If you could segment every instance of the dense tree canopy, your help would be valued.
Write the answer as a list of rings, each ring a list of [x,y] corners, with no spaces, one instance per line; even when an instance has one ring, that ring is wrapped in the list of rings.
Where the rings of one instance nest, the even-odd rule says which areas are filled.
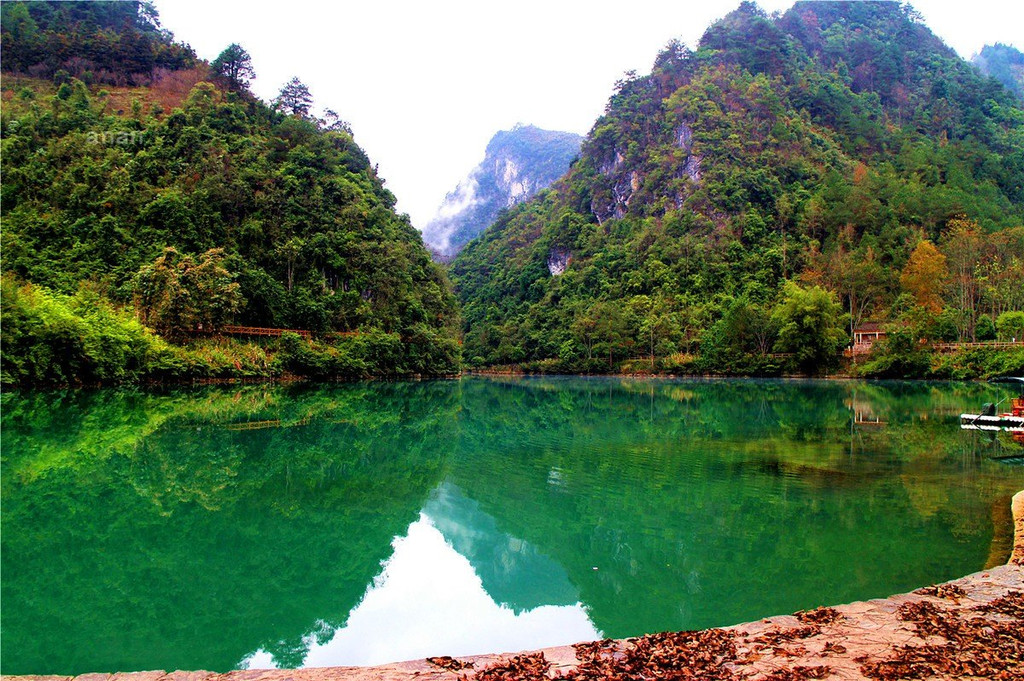
[[[100,0],[88,2],[5,2],[0,5],[0,42],[3,54],[2,71],[21,73],[43,78],[76,76],[84,81],[114,84],[149,84],[158,69],[173,70],[195,66],[196,58],[191,48],[173,41],[169,33],[161,29],[155,8],[150,2]]]
[[[477,364],[519,364],[546,370],[601,370],[588,360],[599,343],[614,345],[604,356],[645,357],[666,370],[778,372],[786,367],[765,350],[766,316],[784,301],[786,280],[831,291],[846,316],[847,330],[868,320],[911,324],[926,339],[974,340],[1002,311],[1024,309],[1017,290],[1024,279],[1024,111],[1011,93],[970,66],[933,35],[909,6],[888,2],[798,2],[782,16],[770,17],[751,2],[709,27],[695,52],[674,41],[660,54],[650,75],[629,74],[619,83],[569,173],[536,200],[507,212],[458,256],[452,270],[463,306],[466,357]],[[601,331],[593,312],[608,303],[622,318],[621,329]],[[802,368],[825,369],[823,354]],[[648,310],[654,308],[665,322],[652,326]],[[555,258],[569,261],[563,272],[550,267]]]
[[[930,32],[910,6],[889,2],[800,2],[782,16],[769,16],[749,1],[708,29],[695,51],[674,40],[657,58],[650,75],[625,74],[566,176],[532,200],[500,214],[493,225],[463,251],[451,268],[463,304],[465,356],[476,366],[512,364],[554,371],[615,371],[643,361],[650,370],[751,373],[828,370],[839,342],[834,321],[851,330],[867,320],[889,324],[909,354],[924,341],[970,341],[1014,334],[1014,313],[1024,310],[1024,111],[1014,94],[961,59]],[[2,204],[5,295],[17,296],[22,316],[82,322],[81,287],[174,337],[229,323],[311,330],[319,338],[300,347],[290,335],[274,361],[256,351],[235,362],[237,372],[266,366],[318,375],[448,373],[460,366],[459,317],[451,287],[340,116],[329,110],[317,120],[309,88],[294,77],[268,106],[244,89],[253,69],[244,49],[233,43],[209,66],[160,28],[152,6],[136,2],[3,2]],[[798,290],[812,298],[820,323],[802,325],[786,314]],[[191,358],[178,371],[191,375],[232,362]],[[931,368],[941,376],[983,371],[961,367]],[[53,348],[46,339],[25,337],[24,348]],[[135,348],[150,342],[127,331]]]
[[[182,256],[172,247],[167,247],[154,263],[142,265],[133,282],[134,302],[140,321],[170,337],[179,337],[194,330],[214,331],[231,319],[245,304],[232,274],[223,266],[224,254],[223,249],[211,249],[201,255],[198,261],[189,255]]]
[[[777,348],[781,351],[794,354],[800,366],[810,371],[836,363],[840,349],[846,344],[847,338],[844,328],[841,307],[830,292],[816,286],[804,289],[790,282],[784,287],[784,296],[775,313],[778,330]]]
[[[377,338],[389,349],[390,373],[446,373],[458,368],[457,311],[447,278],[430,257],[407,217],[394,212],[395,201],[344,123],[308,119],[309,101],[298,91],[279,112],[248,95],[201,80],[174,102],[172,87],[194,81],[201,68],[155,75],[152,88],[102,89],[64,74],[50,81],[23,76],[5,77],[2,118],[3,234],[4,271],[58,294],[75,294],[83,280],[117,305],[139,304],[140,319],[171,335],[227,322],[364,335],[363,345]],[[127,16],[118,38],[144,29],[169,50],[174,43],[150,24],[138,3],[28,3],[29,19],[58,32]],[[3,57],[20,52],[29,21],[7,23],[5,2]],[[220,61],[219,72],[231,79],[246,76],[244,51]],[[371,360],[369,374],[382,367]]]

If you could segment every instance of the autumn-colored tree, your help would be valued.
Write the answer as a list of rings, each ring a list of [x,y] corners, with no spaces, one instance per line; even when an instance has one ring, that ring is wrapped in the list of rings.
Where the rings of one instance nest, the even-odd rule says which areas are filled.
[[[903,289],[912,295],[918,305],[936,314],[942,310],[942,292],[948,276],[946,265],[946,258],[931,241],[925,239],[920,241],[911,254],[900,275],[900,282]]]

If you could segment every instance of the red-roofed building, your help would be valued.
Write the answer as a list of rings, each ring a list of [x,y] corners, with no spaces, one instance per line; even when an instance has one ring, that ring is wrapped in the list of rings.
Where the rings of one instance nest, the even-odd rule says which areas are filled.
[[[886,333],[880,322],[866,322],[853,330],[853,340],[852,353],[855,355],[866,354],[870,351],[874,343],[886,337]]]

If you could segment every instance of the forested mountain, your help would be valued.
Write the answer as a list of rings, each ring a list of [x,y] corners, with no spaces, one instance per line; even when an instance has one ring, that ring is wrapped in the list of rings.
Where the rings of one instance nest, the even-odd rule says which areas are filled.
[[[904,373],[923,374],[917,339],[976,339],[1010,331],[1024,306],[1024,114],[1013,94],[980,73],[934,36],[909,6],[891,2],[798,2],[781,16],[768,16],[753,3],[748,2],[707,29],[695,51],[673,41],[658,57],[649,75],[626,74],[583,144],[581,156],[565,176],[533,200],[504,213],[493,226],[465,248],[452,265],[457,291],[463,303],[466,357],[475,365],[513,364],[547,371],[617,369],[622,358],[647,357],[660,370],[773,373],[794,365],[809,372],[826,368],[849,341],[851,327],[868,320],[893,323],[889,340],[920,364]],[[889,361],[877,373],[902,371]]]
[[[12,3],[2,4],[3,92],[2,125],[4,318],[4,381],[107,379],[98,357],[113,345],[128,343],[136,365],[147,366],[166,347],[139,340],[148,333],[131,318],[184,345],[198,327],[207,332],[227,323],[304,329],[319,333],[348,332],[345,337],[323,335],[322,345],[279,355],[277,369],[319,374],[442,373],[458,369],[457,308],[445,275],[431,260],[416,229],[393,209],[396,202],[343,121],[312,117],[310,91],[295,78],[271,107],[252,96],[244,86],[252,71],[246,51],[234,44],[210,66],[158,29],[152,7],[140,2]],[[204,374],[203,366],[178,367],[173,352],[166,371]],[[114,325],[127,335],[115,341],[103,335]],[[102,320],[87,317],[99,307],[110,313]],[[54,337],[71,349],[53,349]]]
[[[161,29],[156,11],[149,2],[12,2],[4,4],[0,37],[3,56],[2,68],[5,73],[23,73],[34,77],[49,79],[62,72],[63,79],[72,76],[90,81],[121,85],[130,84],[148,84],[164,70],[175,70],[196,66],[196,56],[190,47],[174,42],[171,34]]]
[[[889,338],[864,370],[875,375],[975,375],[989,371],[1024,371],[1022,352],[980,369],[928,356],[928,341],[1024,337],[1024,111],[1014,94],[961,59],[932,34],[910,6],[887,2],[801,2],[773,17],[746,1],[708,29],[695,50],[670,42],[647,75],[623,78],[565,176],[532,199],[499,212],[495,223],[461,252],[452,269],[463,305],[465,354],[475,366],[508,364],[553,371],[622,370],[625,358],[647,358],[655,370],[768,373],[827,370],[864,320],[887,324]],[[452,372],[460,365],[458,310],[449,283],[344,123],[335,114],[314,118],[310,91],[295,77],[269,105],[248,92],[253,67],[243,47],[232,44],[209,65],[161,28],[150,4],[135,2],[7,2],[0,5],[2,54],[3,382],[14,383],[142,380],[169,377],[276,375],[285,372],[325,377]],[[526,127],[498,135],[487,150],[492,163],[471,175],[476,190],[491,182],[498,190],[468,212],[506,207],[576,156],[575,140]],[[312,343],[291,334],[266,345],[196,337],[231,323],[312,330]],[[481,218],[437,229],[456,245]],[[524,152],[539,146],[546,157],[527,178]],[[470,182],[452,197],[466,199]]]
[[[573,133],[544,130],[531,125],[517,125],[511,130],[497,132],[487,145],[484,160],[451,192],[446,196],[435,217],[423,230],[424,240],[441,254],[452,255],[493,223],[500,211],[527,200],[563,175],[578,152],[583,138]]]
[[[995,78],[1016,95],[1020,100],[1024,101],[1024,53],[1014,47],[998,43],[984,46],[980,53],[972,57],[972,63],[976,66],[985,74]]]

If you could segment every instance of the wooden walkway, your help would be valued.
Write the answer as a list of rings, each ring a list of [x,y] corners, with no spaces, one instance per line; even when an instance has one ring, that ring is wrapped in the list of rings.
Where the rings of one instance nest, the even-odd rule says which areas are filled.
[[[288,332],[294,333],[307,340],[311,340],[314,332],[304,329],[297,329],[266,327],[259,327],[235,325],[225,325],[214,331],[196,329],[192,333],[196,335],[225,335],[249,337],[279,337]],[[359,331],[335,331],[321,334],[325,337],[341,338],[361,335]]]
[[[308,425],[311,417],[307,416],[297,421],[282,423],[281,419],[276,419],[256,421],[236,422],[225,424],[225,429],[233,431],[240,431],[257,430],[269,428],[295,427]]]
[[[1024,340],[1014,342],[998,341],[963,342],[952,342],[934,343],[929,347],[933,350],[940,353],[952,353],[960,350],[977,349],[1008,350],[1019,348],[1024,348]],[[848,345],[843,351],[843,355],[847,357],[855,356],[859,357],[870,354],[874,344],[857,344],[851,349]],[[925,342],[921,340],[922,346],[926,347]]]
[[[940,352],[953,352],[963,349],[1011,349],[1024,347],[1024,340],[1015,342],[997,341],[965,342],[955,343],[937,343],[933,347]]]
[[[231,325],[225,325],[219,329],[219,332],[224,334],[242,336],[260,336],[279,337],[286,332],[292,332],[308,340],[312,338],[312,334],[309,330],[299,329],[291,329],[264,327],[258,327]]]

